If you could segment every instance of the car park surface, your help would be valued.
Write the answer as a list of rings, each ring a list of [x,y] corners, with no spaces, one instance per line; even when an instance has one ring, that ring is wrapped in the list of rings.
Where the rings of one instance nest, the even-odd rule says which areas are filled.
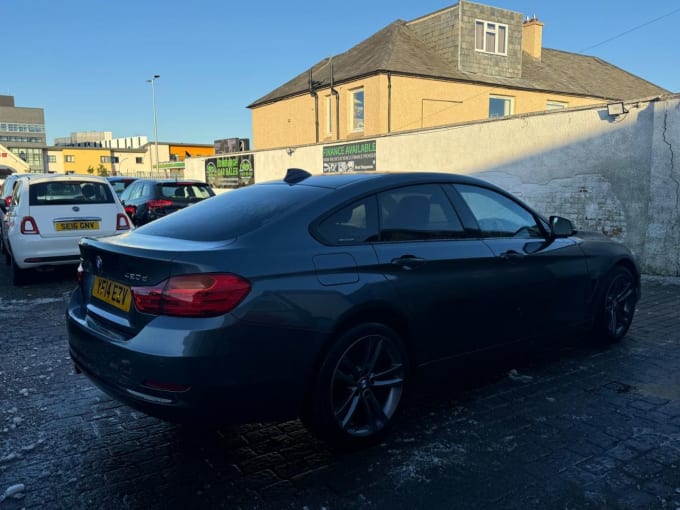
[[[121,192],[120,198],[128,215],[136,226],[140,226],[154,220],[216,195],[211,187],[205,183],[199,181],[164,179],[138,179]]]
[[[15,184],[5,219],[6,227],[4,231],[5,263],[11,267],[14,284],[25,284],[29,276],[28,270],[43,269],[65,264],[78,265],[80,258],[78,243],[80,238],[86,235],[93,237],[112,236],[130,230],[131,224],[110,184],[103,178],[79,175],[51,175],[38,177],[20,177]]]
[[[307,427],[322,439],[341,448],[364,446],[381,440],[397,417],[404,397],[421,374],[456,371],[476,357],[481,364],[491,352],[515,352],[525,341],[544,343],[557,335],[583,330],[608,343],[621,340],[629,328],[640,292],[638,270],[630,251],[601,235],[574,231],[569,221],[553,216],[548,221],[499,188],[473,178],[442,174],[361,174],[313,176],[295,169],[282,181],[254,185],[219,196],[115,239],[81,241],[82,269],[79,289],[74,290],[68,312],[70,351],[76,367],[112,396],[143,412],[169,420],[199,423],[233,423],[300,416]]]
[[[680,360],[680,278],[643,277],[643,291],[635,319],[624,341],[612,346],[596,345],[579,336],[477,365],[434,393],[416,394],[394,433],[374,448],[352,453],[333,451],[310,435],[297,420],[198,430],[150,418],[105,395],[84,378],[75,374],[67,352],[67,336],[63,313],[77,279],[69,267],[41,275],[39,284],[13,288],[8,268],[0,264],[0,344],[3,350],[0,378],[0,504],[2,510],[61,508],[239,508],[243,510],[371,510],[389,508],[410,510],[563,509],[667,510],[680,507],[680,396],[676,370]]]

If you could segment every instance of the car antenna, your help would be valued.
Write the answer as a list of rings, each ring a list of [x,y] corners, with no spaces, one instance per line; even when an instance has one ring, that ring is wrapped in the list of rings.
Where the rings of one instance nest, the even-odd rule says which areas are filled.
[[[291,185],[298,183],[304,180],[312,175],[312,174],[305,170],[297,168],[289,168],[283,181]]]

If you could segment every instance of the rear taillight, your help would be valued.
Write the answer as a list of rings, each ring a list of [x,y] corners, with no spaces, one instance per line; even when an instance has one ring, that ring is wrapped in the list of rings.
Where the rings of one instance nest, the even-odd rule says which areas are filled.
[[[133,206],[125,206],[124,209],[127,214],[131,216],[132,216],[135,214],[136,210],[137,209]]]
[[[193,317],[207,317],[220,315],[229,312],[241,302],[250,291],[250,283],[239,276],[232,274],[207,274],[176,275],[152,287],[144,287],[140,286],[132,287],[132,292],[136,307],[140,312],[158,315]]]
[[[11,204],[11,195],[4,198],[4,199],[6,207],[9,208]]]
[[[118,213],[117,216],[117,223],[116,230],[128,230],[130,229],[130,225],[129,220],[127,215],[125,214]]]
[[[170,206],[174,203],[170,201],[162,199],[159,199],[155,200],[151,200],[147,202],[147,205],[149,209],[160,208]]]
[[[34,219],[30,216],[26,216],[22,218],[20,225],[20,230],[22,234],[31,235],[36,234],[36,235],[40,233],[38,229],[37,225]]]

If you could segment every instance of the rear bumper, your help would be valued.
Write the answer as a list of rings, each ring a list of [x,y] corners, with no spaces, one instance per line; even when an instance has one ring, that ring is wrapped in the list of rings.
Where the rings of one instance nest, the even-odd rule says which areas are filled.
[[[297,330],[273,331],[262,325],[243,324],[228,318],[191,319],[160,317],[150,323],[135,336],[126,340],[107,334],[104,327],[88,316],[79,298],[80,291],[76,288],[67,312],[70,355],[76,366],[102,390],[114,398],[149,415],[175,422],[210,424],[242,423],[260,420],[293,418],[298,415],[313,370],[320,338],[319,334]],[[159,385],[173,389],[158,389]]]
[[[20,235],[8,240],[13,257],[19,267],[23,269],[33,268],[48,265],[77,264],[80,259],[79,242],[82,237],[76,236],[47,238],[36,235],[31,236],[25,235]],[[123,232],[121,232],[103,234],[99,237],[115,235]]]

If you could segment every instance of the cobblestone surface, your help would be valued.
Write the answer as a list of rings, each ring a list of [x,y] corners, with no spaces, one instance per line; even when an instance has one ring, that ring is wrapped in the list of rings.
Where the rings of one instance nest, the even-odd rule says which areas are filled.
[[[0,510],[69,508],[124,509],[143,508],[328,509],[520,509],[680,509],[680,279],[644,278],[643,295],[632,329],[623,343],[609,347],[589,345],[578,339],[511,356],[482,366],[428,393],[419,392],[406,410],[400,424],[385,443],[363,452],[334,453],[310,436],[298,421],[251,425],[214,430],[190,429],[152,419],[110,399],[73,370],[68,356],[64,308],[73,285],[70,271],[40,275],[36,282],[23,288],[12,288],[6,266],[0,266]]]

